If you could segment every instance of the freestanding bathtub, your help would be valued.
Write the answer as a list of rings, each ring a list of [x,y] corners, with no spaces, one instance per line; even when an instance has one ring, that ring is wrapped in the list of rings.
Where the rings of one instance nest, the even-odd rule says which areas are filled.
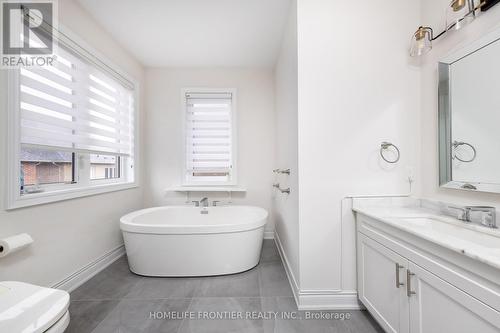
[[[262,208],[246,206],[227,206],[203,208],[184,206],[166,206],[139,210],[124,216],[120,219],[120,226],[123,233],[126,250],[131,271],[137,274],[147,276],[173,277],[188,276],[206,276],[230,274],[249,270],[258,264],[268,212]]]

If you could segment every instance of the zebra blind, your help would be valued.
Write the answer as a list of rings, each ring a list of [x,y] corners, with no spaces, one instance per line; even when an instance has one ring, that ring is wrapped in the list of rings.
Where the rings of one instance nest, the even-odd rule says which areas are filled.
[[[33,68],[21,68],[19,77],[20,97],[20,138],[22,146],[33,146],[49,149],[115,155],[129,156],[133,155],[134,129],[134,90],[121,83],[95,65],[60,45],[57,52],[56,60],[52,66]]]
[[[185,97],[186,99],[187,120],[186,137],[186,182],[194,184],[217,183],[221,184],[230,182],[233,177],[233,134],[232,121],[233,117],[232,108],[233,97],[231,93],[187,93]]]

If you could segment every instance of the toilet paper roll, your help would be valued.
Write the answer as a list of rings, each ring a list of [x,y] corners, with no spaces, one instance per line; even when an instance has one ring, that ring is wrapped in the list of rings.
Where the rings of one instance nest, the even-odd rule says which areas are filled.
[[[15,252],[20,250],[34,242],[31,236],[25,233],[21,234],[2,239],[0,239],[0,258],[4,257]]]

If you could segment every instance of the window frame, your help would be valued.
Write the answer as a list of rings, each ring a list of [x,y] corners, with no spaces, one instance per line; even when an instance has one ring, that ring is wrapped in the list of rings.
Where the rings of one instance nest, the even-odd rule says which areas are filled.
[[[87,43],[64,26],[59,25],[58,30],[68,37],[80,47],[90,53],[101,62],[131,82],[134,86],[133,96],[134,100],[134,142],[133,161],[121,161],[121,178],[90,180],[90,154],[77,154],[74,163],[76,183],[72,184],[50,184],[41,186],[51,190],[22,196],[19,183],[20,175],[20,152],[21,148],[20,137],[20,96],[19,92],[20,76],[20,69],[6,70],[7,96],[6,100],[7,120],[7,162],[6,183],[7,187],[6,204],[6,209],[9,210],[43,204],[129,189],[140,187],[139,143],[140,133],[140,93],[140,84],[117,66],[108,58]],[[89,162],[83,173],[81,156],[87,156]],[[88,177],[82,179],[84,172],[88,172]],[[127,170],[129,165],[133,165],[133,170]]]
[[[237,88],[181,88],[182,118],[182,162],[181,186],[186,187],[198,186],[209,187],[232,186],[238,185],[238,136],[237,125],[238,121],[237,102]],[[187,175],[187,142],[186,138],[187,124],[187,103],[186,94],[190,93],[232,93],[231,104],[231,136],[232,134],[231,149],[232,162],[231,179],[228,181],[223,182],[193,181],[189,181]]]

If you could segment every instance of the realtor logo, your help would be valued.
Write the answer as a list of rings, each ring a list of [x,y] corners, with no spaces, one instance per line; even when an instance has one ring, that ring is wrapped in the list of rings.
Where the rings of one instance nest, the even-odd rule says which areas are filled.
[[[2,67],[9,68],[23,66],[40,66],[51,65],[53,60],[54,44],[55,2],[50,0],[40,1],[22,1],[0,0],[1,4],[2,30],[1,38],[2,62]]]

